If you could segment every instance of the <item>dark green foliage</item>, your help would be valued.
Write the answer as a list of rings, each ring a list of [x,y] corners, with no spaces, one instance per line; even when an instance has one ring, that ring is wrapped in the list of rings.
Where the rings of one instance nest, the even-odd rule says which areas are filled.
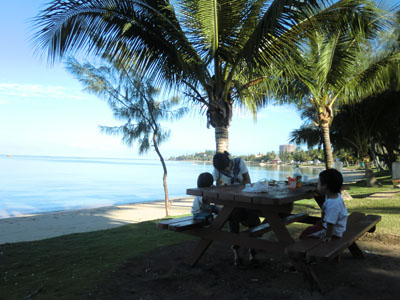
[[[391,169],[392,162],[396,161],[400,154],[400,92],[389,92],[389,91],[373,97],[370,97],[357,104],[351,105],[346,105],[341,107],[332,124],[332,136],[333,144],[338,148],[351,149],[359,157],[361,157],[373,154],[383,160],[388,168]]]
[[[385,163],[387,168],[391,169],[392,162],[396,161],[400,155],[400,92],[388,91],[378,95],[367,98],[360,102],[352,104],[342,105],[339,109],[333,120],[331,127],[331,137],[333,146],[335,150],[335,155],[343,161],[351,162],[355,159],[361,160],[366,156],[378,157]],[[300,129],[294,130],[291,134],[291,142],[295,142],[298,144],[306,144],[310,147],[317,145],[319,141],[319,130],[314,126],[306,122]]]

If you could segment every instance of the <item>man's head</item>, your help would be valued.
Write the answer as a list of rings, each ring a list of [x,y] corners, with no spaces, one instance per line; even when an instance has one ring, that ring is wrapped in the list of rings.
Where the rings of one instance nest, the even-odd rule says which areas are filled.
[[[222,171],[232,166],[232,162],[229,156],[231,155],[226,151],[223,153],[216,153],[213,158],[213,165],[217,170]]]
[[[213,185],[213,181],[214,181],[212,174],[208,173],[209,172],[205,172],[203,173],[202,173],[198,176],[197,185],[200,188],[205,187],[209,187]]]
[[[329,169],[322,171],[319,175],[319,181],[318,190],[322,191],[327,190],[332,193],[339,193],[341,190],[343,182],[343,177],[341,173],[335,169]]]

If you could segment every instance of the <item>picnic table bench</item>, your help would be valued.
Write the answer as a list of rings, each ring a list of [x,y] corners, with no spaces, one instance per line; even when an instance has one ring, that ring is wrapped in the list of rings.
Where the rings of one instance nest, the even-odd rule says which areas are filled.
[[[197,233],[189,230],[191,229],[200,228],[209,225],[209,221],[201,219],[196,219],[192,216],[186,216],[186,217],[166,219],[161,221],[156,224],[159,229],[166,229],[179,232],[185,233],[191,235],[197,235]],[[272,230],[271,226],[268,222],[264,221],[263,223],[255,227],[242,231],[241,234],[247,234],[250,236],[259,236],[271,230]],[[294,222],[298,222],[309,217],[309,215],[305,213],[301,213],[297,214],[290,214],[284,217],[283,220],[285,226]]]
[[[203,220],[196,219],[192,216],[185,216],[187,217],[167,219],[159,222],[158,221],[157,227],[161,229],[167,229],[172,231],[185,232],[185,230],[202,227],[207,225],[209,224],[207,220],[201,219]]]
[[[296,268],[302,272],[310,283],[312,288],[316,288],[322,292],[322,289],[318,279],[311,267],[310,262],[316,262],[327,261],[335,259],[335,258],[339,260],[341,254],[344,250],[348,249],[354,258],[364,258],[363,252],[358,246],[356,242],[361,236],[367,232],[375,232],[376,224],[381,220],[381,216],[377,215],[368,215],[358,212],[353,212],[348,216],[347,227],[341,239],[334,239],[328,242],[323,242],[319,239],[315,238],[306,238],[290,245],[286,248],[286,252],[290,258],[292,258],[296,265]]]

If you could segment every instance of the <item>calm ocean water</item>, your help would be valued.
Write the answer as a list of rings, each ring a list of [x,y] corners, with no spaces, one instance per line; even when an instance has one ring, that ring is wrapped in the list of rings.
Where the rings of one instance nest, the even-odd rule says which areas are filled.
[[[36,213],[97,207],[129,203],[162,200],[164,196],[162,181],[163,171],[159,160],[137,159],[89,158],[65,157],[35,156],[10,156],[0,155],[0,218]],[[169,197],[175,197],[186,196],[186,188],[196,187],[197,177],[201,172],[212,172],[213,166],[207,163],[200,163],[176,161],[167,161]],[[262,178],[284,180],[292,173],[293,168],[289,166],[248,166],[253,183]],[[317,177],[320,169],[312,168],[302,168],[303,173],[313,177]]]

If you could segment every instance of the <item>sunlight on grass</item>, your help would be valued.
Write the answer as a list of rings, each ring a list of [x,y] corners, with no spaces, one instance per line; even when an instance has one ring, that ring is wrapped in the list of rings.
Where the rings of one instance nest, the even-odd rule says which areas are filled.
[[[376,214],[382,216],[382,220],[377,225],[377,232],[398,235],[400,231],[400,224],[399,220],[400,214],[400,190],[394,189],[391,180],[391,176],[384,173],[379,175],[379,173],[375,176],[382,185],[381,187],[365,187],[365,182],[364,180],[350,186],[349,193],[353,198],[351,201],[345,201],[346,206],[350,212],[357,211],[367,214]],[[320,216],[320,209],[313,199],[309,199],[296,202],[294,212],[306,212],[311,215]],[[379,197],[374,197],[377,193],[379,193]],[[384,198],[386,193],[389,198]]]

